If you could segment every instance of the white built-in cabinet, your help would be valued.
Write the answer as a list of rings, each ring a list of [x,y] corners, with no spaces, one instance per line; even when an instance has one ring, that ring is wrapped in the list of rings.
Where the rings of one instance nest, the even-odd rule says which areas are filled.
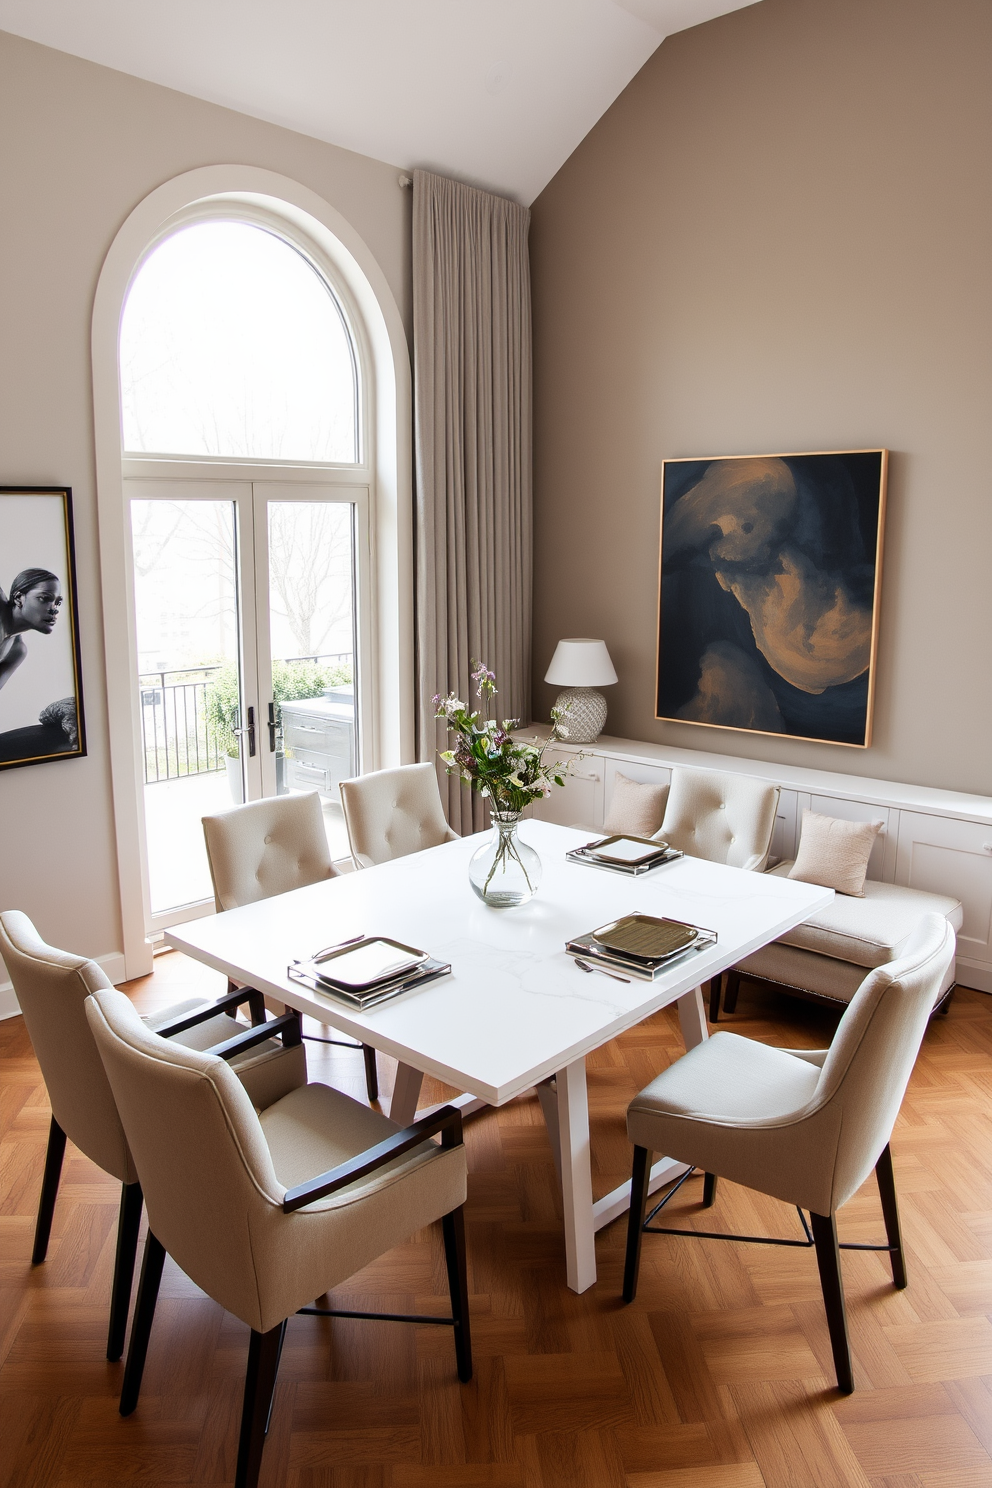
[[[795,857],[804,809],[853,821],[883,821],[869,863],[869,878],[954,895],[962,901],[964,920],[958,936],[958,982],[992,994],[992,798],[846,775],[773,765],[764,762],[601,736],[594,744],[578,747],[555,746],[555,758],[575,760],[566,784],[533,809],[539,818],[598,832],[607,816],[617,774],[645,783],[668,784],[673,765],[726,771],[770,780],[780,786],[780,799],[771,850],[771,862]],[[520,738],[544,739],[547,731],[521,730]]]

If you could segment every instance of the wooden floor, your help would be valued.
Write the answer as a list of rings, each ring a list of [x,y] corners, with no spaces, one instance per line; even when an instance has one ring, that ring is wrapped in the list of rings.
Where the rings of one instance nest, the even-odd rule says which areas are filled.
[[[471,1178],[467,1214],[475,1378],[460,1387],[447,1329],[295,1318],[289,1326],[261,1482],[274,1488],[865,1488],[992,1488],[992,997],[959,991],[948,1016],[930,1026],[892,1145],[907,1243],[910,1289],[893,1291],[884,1255],[844,1252],[844,1263],[858,1391],[844,1399],[834,1389],[813,1253],[646,1236],[639,1297],[630,1308],[619,1303],[624,1220],[599,1234],[599,1284],[580,1298],[566,1290],[554,1168],[536,1097],[472,1118],[466,1129]],[[69,1147],[48,1261],[32,1270],[29,1257],[49,1110],[22,1020],[0,1023],[0,1287],[0,1484],[7,1488],[231,1483],[248,1333],[168,1264],[139,1409],[127,1422],[116,1411],[122,1367],[103,1358],[119,1189]],[[629,1097],[681,1050],[675,1016],[665,1012],[589,1060],[596,1193],[605,1192],[629,1170],[623,1115]],[[358,1276],[335,1298],[399,1311],[443,1310],[443,1260],[439,1234],[427,1231]],[[819,1047],[829,1041],[834,1020],[817,1008],[744,987],[733,1028],[779,1045]],[[794,1211],[726,1184],[705,1225],[785,1235],[799,1232]],[[219,978],[174,954],[159,959],[154,977],[131,988],[142,1011],[195,991],[222,991]],[[874,1180],[841,1213],[842,1239],[882,1239]],[[327,1059],[311,1045],[311,1074],[362,1094],[361,1057],[340,1052]],[[688,1221],[697,1216],[700,1181],[691,1180],[676,1203]],[[379,1069],[387,1091],[392,1067],[383,1058]]]

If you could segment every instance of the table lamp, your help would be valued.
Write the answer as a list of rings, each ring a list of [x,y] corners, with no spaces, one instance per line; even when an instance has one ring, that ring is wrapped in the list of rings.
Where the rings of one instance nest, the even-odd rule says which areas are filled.
[[[602,694],[595,688],[616,683],[618,679],[604,641],[585,638],[560,640],[544,680],[563,688],[556,699],[555,708],[562,710],[558,723],[558,731],[561,738],[571,743],[591,743],[599,736],[606,722],[607,704]]]

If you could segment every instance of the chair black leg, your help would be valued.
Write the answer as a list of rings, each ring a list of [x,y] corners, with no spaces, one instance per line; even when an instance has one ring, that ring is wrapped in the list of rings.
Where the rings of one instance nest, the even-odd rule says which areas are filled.
[[[717,1175],[706,1172],[704,1175],[704,1182],[702,1207],[707,1208],[713,1205],[716,1197],[717,1185]]]
[[[260,991],[252,990],[248,998],[248,1006],[252,1025],[257,1026],[263,1024],[267,1018],[264,996]]]
[[[632,1302],[636,1294],[638,1279],[642,1232],[650,1178],[650,1152],[642,1147],[634,1146],[624,1276],[622,1297],[626,1303]]]
[[[369,1102],[377,1101],[379,1092],[377,1072],[376,1051],[372,1046],[362,1045],[365,1067],[367,1091]]]
[[[709,1021],[714,1023],[719,1020],[722,978],[720,975],[711,979],[709,986]]]
[[[846,1312],[835,1219],[834,1215],[824,1216],[811,1212],[810,1216],[836,1374],[839,1389],[846,1395],[854,1391],[853,1371],[847,1329]]]
[[[149,1229],[147,1234],[119,1408],[121,1416],[129,1415],[136,1409],[166,1251]]]
[[[51,1120],[42,1187],[37,1218],[31,1264],[36,1265],[45,1260],[47,1251],[66,1144],[66,1136],[53,1116]]]
[[[463,1211],[460,1207],[441,1217],[452,1314],[455,1320],[454,1333],[458,1378],[463,1382],[471,1381],[473,1371],[471,1345],[466,1254]]]
[[[115,1267],[113,1282],[107,1352],[107,1359],[114,1361],[119,1360],[123,1352],[143,1200],[140,1184],[136,1182],[123,1185],[118,1225]]]
[[[723,1008],[726,1013],[735,1013],[741,977],[736,970],[731,970],[726,973],[726,983],[723,1000]]]
[[[893,1249],[889,1252],[894,1285],[897,1289],[904,1289],[908,1284],[903,1250],[890,1148],[887,1144],[876,1164],[876,1173],[888,1243]]]
[[[286,1324],[285,1320],[265,1333],[251,1330],[235,1482],[235,1488],[254,1488],[257,1484]]]

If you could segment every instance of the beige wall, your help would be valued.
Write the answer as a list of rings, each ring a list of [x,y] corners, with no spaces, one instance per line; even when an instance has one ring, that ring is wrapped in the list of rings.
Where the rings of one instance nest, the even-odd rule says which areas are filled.
[[[987,0],[764,0],[754,6],[666,40],[537,200],[532,227],[536,352],[536,535],[535,676],[542,676],[560,636],[604,636],[622,681],[609,691],[610,734],[992,794],[992,493],[992,256],[992,8]],[[874,738],[868,751],[657,722],[653,719],[660,463],[663,457],[877,447],[892,449]],[[534,716],[545,718],[555,689],[537,684]]]
[[[293,178],[323,196],[352,224],[374,254],[409,325],[409,193],[399,190],[395,168],[2,33],[0,35],[0,484],[69,484],[73,487],[88,758],[0,772],[0,908],[22,907],[53,942],[99,956],[121,949],[108,747],[96,511],[89,325],[94,293],[103,260],[123,220],[152,189],[178,174],[206,164],[234,163],[267,168]],[[8,581],[0,534],[0,585]]]

